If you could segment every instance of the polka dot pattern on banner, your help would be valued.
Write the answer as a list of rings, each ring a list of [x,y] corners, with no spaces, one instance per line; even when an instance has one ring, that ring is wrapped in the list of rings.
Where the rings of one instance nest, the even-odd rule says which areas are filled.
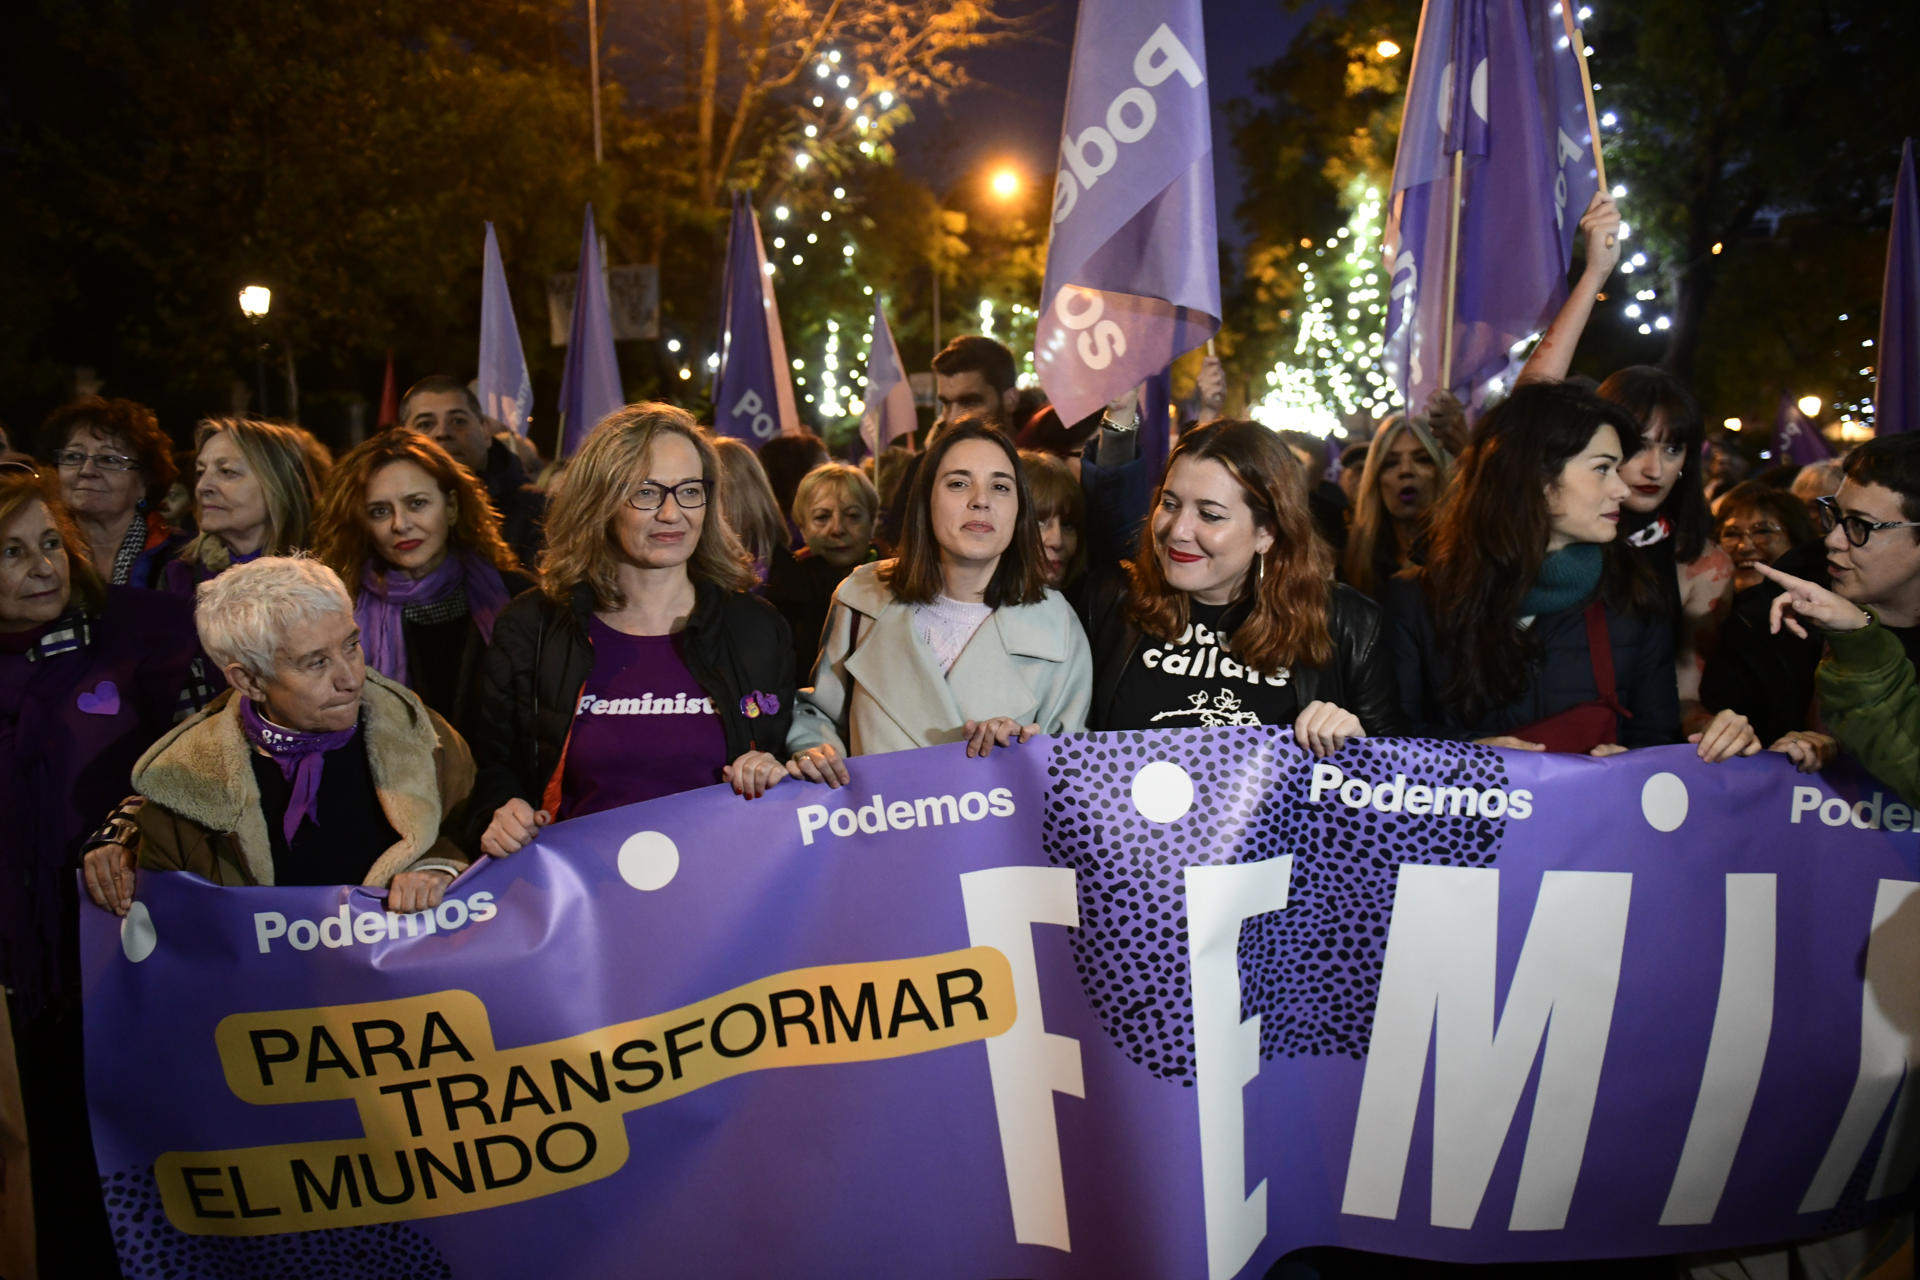
[[[1251,919],[1242,927],[1239,954],[1245,1016],[1260,1015],[1262,1056],[1363,1056],[1376,999],[1399,865],[1488,866],[1507,819],[1462,814],[1422,816],[1349,808],[1330,793],[1308,806],[1309,757],[1261,728],[1069,736],[1056,740],[1048,765],[1048,803],[1042,834],[1049,861],[1077,871],[1081,928],[1069,932],[1080,978],[1107,1034],[1134,1061],[1172,1082],[1193,1084],[1193,1036],[1183,866],[1235,864],[1295,854],[1287,910]],[[1342,753],[1334,761],[1348,776],[1389,783],[1397,772],[1483,790],[1509,787],[1508,775],[1496,751],[1468,744],[1403,743],[1382,739]],[[1160,767],[1184,773],[1192,793],[1178,821],[1153,819],[1173,775]],[[1150,779],[1143,805],[1137,779]]]

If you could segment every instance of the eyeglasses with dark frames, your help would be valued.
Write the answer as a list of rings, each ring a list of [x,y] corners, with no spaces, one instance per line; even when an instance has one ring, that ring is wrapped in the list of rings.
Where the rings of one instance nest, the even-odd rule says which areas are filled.
[[[1762,540],[1780,536],[1785,532],[1781,527],[1770,524],[1760,524],[1746,529],[1733,526],[1724,527],[1719,533],[1719,541],[1726,545],[1734,545],[1741,542],[1756,543]]]
[[[654,480],[642,481],[627,498],[628,505],[639,511],[648,512],[659,510],[670,495],[681,510],[692,510],[702,508],[707,502],[709,482],[702,478],[670,486]]]
[[[1816,498],[1815,505],[1822,532],[1831,532],[1836,526],[1842,529],[1849,544],[1854,547],[1864,547],[1872,534],[1881,530],[1903,528],[1920,528],[1920,522],[1906,521],[1871,521],[1857,515],[1841,514],[1836,496]]]

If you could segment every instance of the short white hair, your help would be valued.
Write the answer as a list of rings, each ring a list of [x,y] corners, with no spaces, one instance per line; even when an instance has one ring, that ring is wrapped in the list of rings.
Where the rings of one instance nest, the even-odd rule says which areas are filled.
[[[296,625],[335,613],[353,614],[351,598],[336,571],[307,556],[265,557],[231,567],[198,587],[194,620],[203,649],[223,668],[237,664],[259,680],[274,676],[278,654],[287,632]]]

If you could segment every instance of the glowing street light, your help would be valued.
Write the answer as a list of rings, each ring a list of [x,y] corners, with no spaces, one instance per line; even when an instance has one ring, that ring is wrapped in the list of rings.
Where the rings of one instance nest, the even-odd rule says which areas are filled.
[[[989,185],[993,196],[1003,200],[1011,199],[1019,194],[1023,185],[1022,176],[1013,168],[1001,168],[992,174]]]
[[[1728,431],[1737,432],[1742,431],[1743,423],[1739,417],[1729,417],[1724,420],[1723,425]]]
[[[1394,41],[1390,39],[1383,39],[1376,46],[1376,52],[1382,59],[1391,59],[1398,56],[1402,48]]]
[[[1809,418],[1817,417],[1823,406],[1822,400],[1818,396],[1809,395],[1800,398],[1797,403],[1800,412]]]
[[[269,312],[271,301],[271,292],[268,287],[261,285],[248,285],[241,290],[238,296],[240,310],[251,320],[257,321],[264,318]]]

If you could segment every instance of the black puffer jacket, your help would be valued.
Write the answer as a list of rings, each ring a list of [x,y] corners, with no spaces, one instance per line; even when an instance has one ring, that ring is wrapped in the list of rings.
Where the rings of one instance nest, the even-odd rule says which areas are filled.
[[[1407,734],[1457,741],[1504,735],[1598,697],[1584,615],[1587,602],[1536,618],[1530,629],[1537,654],[1526,690],[1511,704],[1470,714],[1443,695],[1453,669],[1442,650],[1424,590],[1415,578],[1397,577],[1386,586],[1386,606],[1392,624],[1391,644]],[[1607,607],[1607,630],[1614,665],[1617,698],[1631,715],[1619,721],[1618,742],[1627,748],[1679,743],[1681,736],[1671,623],[1663,616],[1628,613]]]
[[[520,595],[499,616],[483,666],[471,744],[478,772],[469,808],[468,846],[475,850],[497,807],[517,796],[537,809],[561,759],[580,693],[593,667],[594,653],[586,624],[595,604],[590,587],[575,589],[569,607],[558,606],[537,589]],[[697,582],[696,603],[685,632],[684,658],[693,676],[721,713],[729,762],[755,748],[783,757],[796,692],[793,649],[789,627],[777,610],[758,597]],[[777,698],[777,712],[747,716],[741,699],[756,692]]]
[[[1390,653],[1386,644],[1384,616],[1379,606],[1348,586],[1336,583],[1332,587],[1328,623],[1335,650],[1334,662],[1324,667],[1295,666],[1290,677],[1302,707],[1313,701],[1328,701],[1354,713],[1370,736],[1390,736],[1402,732]],[[1116,724],[1113,718],[1121,680],[1141,644],[1142,635],[1127,613],[1128,585],[1123,573],[1101,574],[1089,589],[1085,622],[1093,653],[1094,691],[1087,726],[1097,730],[1144,728],[1148,726]]]

